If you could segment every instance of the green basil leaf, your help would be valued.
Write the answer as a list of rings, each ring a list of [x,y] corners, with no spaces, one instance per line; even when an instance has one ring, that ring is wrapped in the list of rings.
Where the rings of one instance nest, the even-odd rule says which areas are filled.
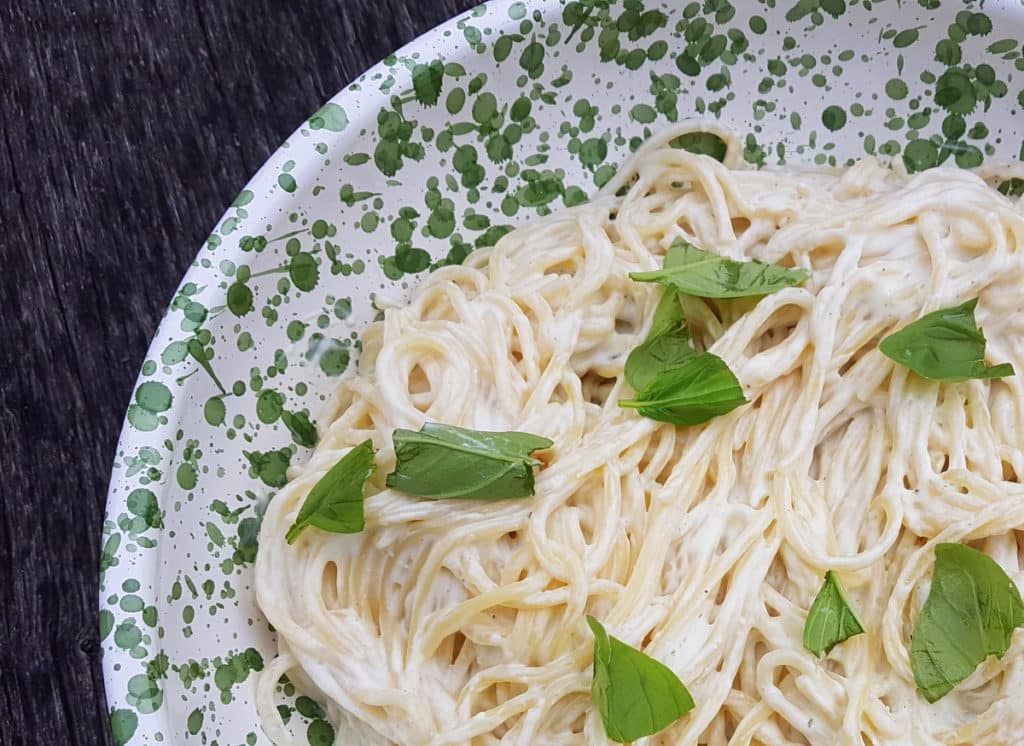
[[[640,414],[649,418],[684,426],[702,423],[733,410],[747,401],[736,377],[723,360],[712,353],[705,352],[696,355],[676,367],[661,373],[645,388],[638,392],[634,399],[618,401],[620,407],[637,409]]]
[[[285,537],[291,545],[307,525],[337,534],[358,534],[367,523],[363,513],[363,487],[375,468],[373,461],[373,442],[365,440],[345,455],[321,477],[309,492],[295,520]]]
[[[689,692],[673,671],[663,664],[606,633],[603,626],[593,617],[588,615],[587,621],[594,634],[594,652],[592,697],[599,710],[607,735],[611,740],[622,743],[635,740],[660,731],[693,709],[694,702]]]
[[[880,351],[894,361],[931,380],[950,381],[998,378],[1014,375],[1014,368],[1009,362],[987,368],[984,359],[987,340],[976,323],[974,312],[977,302],[976,297],[959,306],[943,309],[927,314],[884,339],[879,346]]]
[[[678,367],[697,354],[693,346],[692,338],[685,324],[685,317],[680,301],[678,291],[669,287],[664,293],[656,310],[650,330],[644,342],[632,350],[626,361],[624,371],[626,381],[638,392],[647,386],[659,375],[665,371]]]
[[[667,252],[662,269],[630,274],[631,279],[643,282],[657,282],[677,289],[683,293],[704,298],[729,298],[768,295],[784,288],[800,284],[810,276],[804,269],[792,269],[756,261],[741,262],[716,255],[699,248],[682,239],[676,239]]]
[[[484,499],[525,498],[534,494],[534,467],[541,463],[530,456],[535,451],[550,448],[554,443],[546,438],[522,432],[485,432],[428,422],[419,432],[401,429],[394,430],[393,439],[397,461],[395,469],[385,480],[388,487],[414,496],[433,499],[467,498]]]
[[[961,544],[943,543],[936,546],[936,562],[930,591],[914,629],[910,653],[911,665],[917,687],[928,702],[933,703],[944,696],[965,679],[991,654],[1001,658],[1009,648],[1014,629],[1024,626],[1024,604],[1019,591],[1010,578],[996,562],[983,553]]]
[[[824,582],[809,611],[803,631],[803,646],[819,658],[824,657],[838,644],[865,631],[850,603],[839,580],[831,570],[825,573]]]

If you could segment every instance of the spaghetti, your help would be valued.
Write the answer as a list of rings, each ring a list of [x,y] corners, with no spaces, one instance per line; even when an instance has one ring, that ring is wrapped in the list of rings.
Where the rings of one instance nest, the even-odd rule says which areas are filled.
[[[365,332],[358,374],[342,383],[322,421],[327,423],[312,459],[271,502],[262,525],[255,577],[259,604],[277,633],[280,653],[261,678],[257,706],[266,731],[279,746],[292,742],[275,708],[275,686],[283,674],[327,702],[342,744],[607,744],[590,696],[592,639],[584,617],[593,613],[619,638],[671,667],[694,695],[695,710],[644,744],[1010,744],[1024,740],[1024,634],[1000,661],[992,657],[943,701],[929,705],[917,694],[907,652],[912,622],[925,599],[936,542],[969,542],[998,561],[1019,586],[1024,577],[1024,402],[1021,377],[940,385],[917,377],[878,352],[879,339],[926,313],[979,296],[978,317],[989,341],[989,357],[1024,371],[1024,211],[970,172],[940,169],[908,177],[869,159],[836,173],[742,170],[738,140],[705,124],[687,123],[648,142],[592,201],[508,233],[495,247],[429,275],[405,307],[391,309]],[[750,403],[701,426],[679,429],[616,406],[633,393],[622,377],[626,357],[645,335],[662,290],[627,275],[657,268],[667,247],[680,236],[716,254],[808,269],[811,280],[760,299],[686,301],[687,320],[698,343],[729,363]],[[531,499],[490,501],[420,501],[384,488],[383,477],[394,464],[393,429],[418,429],[427,421],[479,429],[528,431],[556,442]],[[310,529],[290,546],[284,537],[311,486],[349,449],[369,437],[379,451],[361,535],[338,535]],[[800,644],[803,621],[827,569],[838,572],[867,629],[819,661]],[[729,145],[725,163],[671,146],[678,134],[697,129],[716,131]]]

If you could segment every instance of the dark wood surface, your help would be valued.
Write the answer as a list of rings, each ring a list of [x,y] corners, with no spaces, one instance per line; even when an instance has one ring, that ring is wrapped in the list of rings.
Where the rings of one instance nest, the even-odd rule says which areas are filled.
[[[325,100],[372,63],[447,18],[476,4],[471,0],[8,0],[0,3],[0,357],[0,503],[0,744],[107,744],[111,742],[98,653],[97,578],[99,539],[108,477],[126,404],[150,339],[176,285],[211,227],[243,184],[287,135]]]

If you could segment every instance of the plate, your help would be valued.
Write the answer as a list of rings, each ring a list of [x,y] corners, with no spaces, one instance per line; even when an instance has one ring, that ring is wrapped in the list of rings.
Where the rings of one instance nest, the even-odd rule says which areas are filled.
[[[490,2],[435,29],[373,67],[312,115],[263,166],[214,228],[177,290],[142,366],[116,454],[102,539],[100,617],[104,672],[116,744],[269,743],[256,722],[253,700],[254,677],[274,653],[274,639],[254,602],[251,573],[261,512],[291,468],[304,462],[316,440],[315,417],[340,377],[354,366],[361,329],[384,303],[398,300],[429,271],[497,241],[513,225],[583,201],[614,174],[617,164],[651,133],[686,117],[714,118],[743,134],[745,160],[755,167],[801,166],[836,167],[873,154],[915,171],[946,163],[972,167],[1024,158],[1021,130],[1014,121],[1024,103],[1024,9],[1015,2],[975,4],[940,0],[819,0],[656,2],[649,0]],[[320,706],[285,683],[281,697],[299,741],[321,746],[334,738]],[[696,137],[689,147],[713,150],[716,140]]]

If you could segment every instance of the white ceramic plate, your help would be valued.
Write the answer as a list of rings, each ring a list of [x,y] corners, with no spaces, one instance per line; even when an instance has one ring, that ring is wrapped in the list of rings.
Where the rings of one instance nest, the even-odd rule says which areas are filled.
[[[964,167],[1023,157],[1019,111],[1024,105],[1024,9],[1016,2],[963,3],[958,0],[670,0],[493,2],[439,27],[383,61],[334,97],[285,142],[234,201],[187,272],[153,341],[129,407],[114,467],[103,537],[100,621],[106,682],[115,739],[120,744],[265,744],[252,704],[254,674],[274,652],[274,639],[253,601],[251,571],[262,508],[315,441],[315,414],[358,350],[358,330],[374,316],[374,293],[400,297],[430,269],[497,240],[512,224],[585,200],[647,134],[686,116],[714,117],[745,135],[745,158],[755,165],[841,165],[868,154],[888,154],[914,171],[951,160]],[[314,746],[331,743],[334,735],[318,704],[285,685],[281,697],[296,734]],[[691,146],[714,150],[716,140],[697,138]]]

